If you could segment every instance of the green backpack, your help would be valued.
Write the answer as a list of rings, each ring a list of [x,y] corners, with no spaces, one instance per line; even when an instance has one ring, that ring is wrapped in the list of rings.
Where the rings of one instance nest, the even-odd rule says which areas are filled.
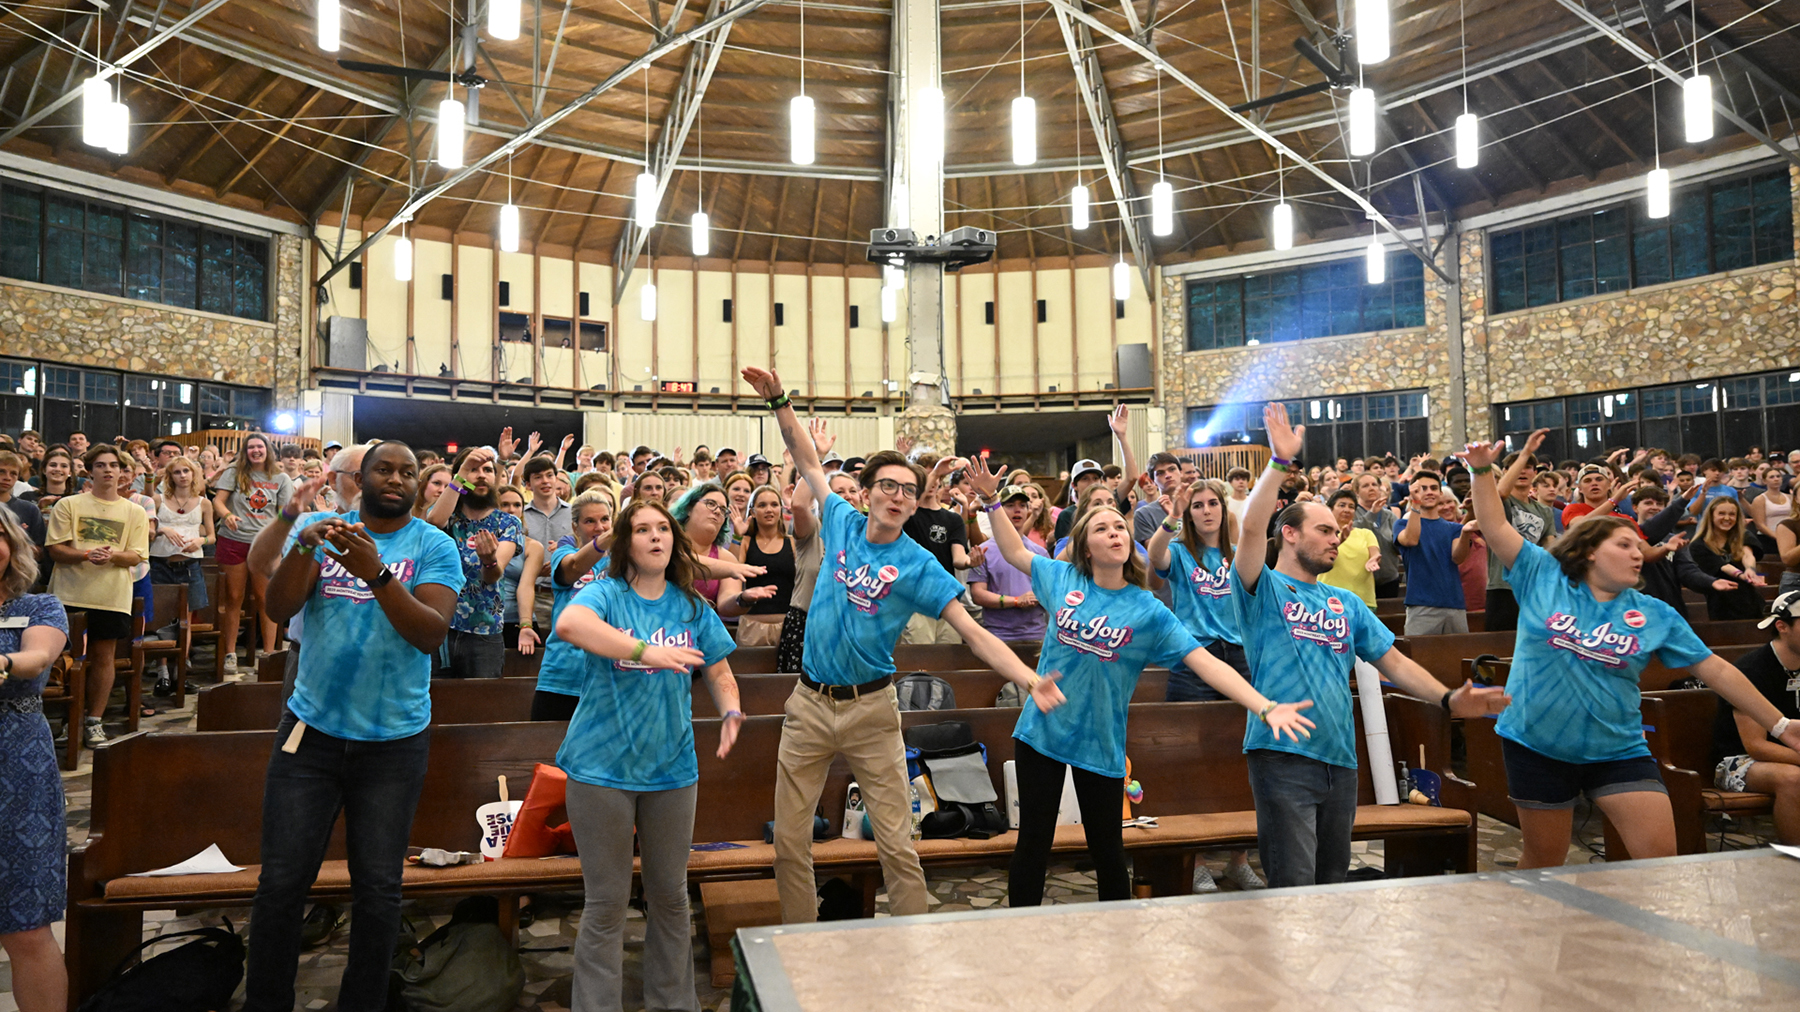
[[[458,903],[450,922],[421,941],[404,934],[397,945],[390,980],[389,1012],[506,1012],[514,1008],[526,982],[518,952],[497,926],[497,901],[492,897],[473,897]]]

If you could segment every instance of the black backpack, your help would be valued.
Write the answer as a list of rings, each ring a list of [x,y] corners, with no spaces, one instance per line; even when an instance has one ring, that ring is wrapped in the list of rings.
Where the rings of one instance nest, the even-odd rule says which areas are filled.
[[[105,985],[80,1005],[78,1012],[212,1012],[227,1009],[244,974],[246,947],[241,937],[232,928],[229,920],[224,920],[224,927],[208,927],[158,936],[141,944],[119,964]],[[137,961],[145,948],[171,939],[192,936],[195,940],[146,960]]]
[[[938,808],[922,818],[921,835],[928,839],[966,837],[986,839],[1007,831],[1006,819],[996,806],[998,798],[987,770],[985,748],[974,740],[971,725],[960,720],[910,727],[903,731],[910,776],[926,775]]]
[[[915,672],[899,679],[895,684],[898,706],[901,711],[940,710],[957,709],[957,704],[953,689],[946,680],[921,672]]]

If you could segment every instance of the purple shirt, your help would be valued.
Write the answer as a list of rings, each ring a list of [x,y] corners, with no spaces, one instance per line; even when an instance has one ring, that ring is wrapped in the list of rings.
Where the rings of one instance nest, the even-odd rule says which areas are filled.
[[[983,582],[992,593],[1010,597],[1019,596],[1032,591],[1030,576],[1013,566],[1004,558],[997,545],[991,541],[981,547],[981,560],[970,571],[970,583]],[[980,623],[1000,640],[1036,641],[1042,639],[1046,630],[1046,612],[1040,607],[1014,608],[985,609]],[[1045,548],[1027,538],[1024,545],[1032,554],[1050,558]]]

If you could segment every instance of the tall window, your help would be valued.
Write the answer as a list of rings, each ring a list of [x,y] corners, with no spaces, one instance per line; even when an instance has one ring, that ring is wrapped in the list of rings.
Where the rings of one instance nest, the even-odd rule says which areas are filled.
[[[1753,445],[1767,450],[1800,448],[1800,370],[1779,372],[1498,405],[1495,410],[1498,426],[1510,448],[1518,448],[1533,429],[1550,429],[1542,453],[1556,460],[1583,460],[1604,455],[1614,449],[1656,446],[1677,454],[1693,453],[1705,457],[1740,455]]]
[[[1429,450],[1429,400],[1424,391],[1396,392],[1284,401],[1291,423],[1305,425],[1303,458],[1308,465],[1332,465],[1338,458],[1353,459],[1390,452],[1403,459]],[[1189,408],[1186,445],[1196,447],[1241,444],[1267,445],[1267,434],[1262,425],[1262,402]]]
[[[1423,265],[1413,254],[1401,251],[1388,254],[1386,281],[1379,285],[1367,284],[1364,258],[1358,257],[1225,278],[1190,281],[1187,285],[1187,350],[1194,351],[1424,326]]]
[[[145,440],[211,428],[247,429],[267,427],[272,405],[270,390],[238,387],[15,359],[0,359],[0,429],[13,432],[26,428],[40,429],[48,442],[63,442],[76,430],[84,431],[96,442],[120,435]]]
[[[269,319],[269,240],[237,234],[77,196],[6,181],[0,184],[0,276],[257,320]]]
[[[1673,194],[1668,218],[1648,219],[1641,199],[1556,220],[1489,234],[1489,255],[1495,311],[1504,312],[1759,265],[1793,258],[1793,219],[1789,177],[1784,169],[1726,181],[1688,186]]]

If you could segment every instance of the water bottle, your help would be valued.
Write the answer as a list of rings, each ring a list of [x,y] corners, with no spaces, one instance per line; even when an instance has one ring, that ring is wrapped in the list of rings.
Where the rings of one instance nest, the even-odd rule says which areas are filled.
[[[922,825],[923,811],[921,798],[917,787],[909,785],[911,801],[911,838],[916,841],[922,839]]]

